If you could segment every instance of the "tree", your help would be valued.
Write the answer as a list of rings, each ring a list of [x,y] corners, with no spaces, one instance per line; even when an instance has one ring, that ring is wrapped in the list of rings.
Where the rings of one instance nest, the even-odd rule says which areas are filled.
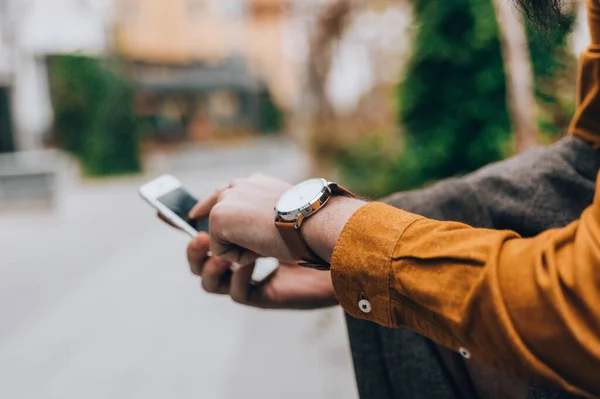
[[[363,195],[377,197],[396,191],[416,188],[443,178],[464,174],[510,155],[515,148],[507,99],[507,84],[497,22],[491,0],[430,0],[414,2],[414,15],[416,26],[412,53],[406,73],[397,90],[401,148],[395,152],[384,142],[377,138],[366,138],[337,159],[344,183]],[[574,110],[574,61],[565,41],[574,19],[561,17],[559,23],[549,23],[557,28],[542,33],[530,23],[525,24],[529,46],[521,45],[520,50],[530,50],[519,56],[526,62],[530,55],[535,96],[526,119],[530,133],[532,116],[546,139],[563,135]],[[512,76],[514,86],[519,76]],[[525,141],[520,148],[531,145]]]
[[[521,152],[539,143],[539,136],[536,123],[536,102],[534,92],[534,80],[526,31],[517,9],[510,4],[502,0],[493,0],[498,26],[506,79],[507,101],[508,110],[511,117],[512,129],[514,136],[514,147],[516,152]]]
[[[307,76],[306,89],[304,95],[304,118],[308,125],[306,143],[309,151],[313,156],[313,162],[311,162],[311,175],[327,175],[332,167],[326,161],[331,157],[322,157],[322,153],[329,153],[331,149],[331,142],[336,140],[332,126],[332,120],[334,116],[334,111],[326,92],[326,83],[331,67],[334,45],[343,34],[349,18],[353,9],[353,2],[349,0],[336,0],[326,5],[317,16],[312,33],[309,39],[309,49],[307,67]]]
[[[506,106],[506,86],[496,20],[492,16],[494,11],[490,0],[430,0],[415,3],[414,14],[419,30],[415,37],[412,57],[404,80],[399,86],[400,123],[404,129],[405,147],[399,159],[398,171],[393,190],[417,187],[427,182],[469,172],[486,164],[503,158],[510,139],[510,121]]]
[[[57,145],[75,155],[80,161],[83,171],[89,175],[99,176],[138,172],[141,168],[138,137],[132,103],[133,91],[127,80],[123,78],[116,63],[83,56],[62,55],[51,57],[49,65],[52,99],[54,114],[53,139]]]

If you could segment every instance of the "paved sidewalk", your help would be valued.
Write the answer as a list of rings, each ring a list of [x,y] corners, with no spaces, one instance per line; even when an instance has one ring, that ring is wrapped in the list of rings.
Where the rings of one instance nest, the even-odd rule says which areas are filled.
[[[200,290],[198,280],[190,276],[184,256],[187,237],[160,224],[150,208],[138,197],[137,189],[147,178],[165,172],[176,174],[197,196],[205,196],[214,188],[234,177],[258,171],[293,181],[305,178],[306,160],[290,143],[265,141],[234,149],[214,148],[196,149],[151,159],[149,176],[90,182],[68,179],[61,184],[57,209],[52,213],[36,211],[0,215],[0,398],[21,399],[203,398],[210,399],[246,398],[351,399],[357,397],[341,308],[312,312],[262,311],[238,306],[227,298],[211,296]]]

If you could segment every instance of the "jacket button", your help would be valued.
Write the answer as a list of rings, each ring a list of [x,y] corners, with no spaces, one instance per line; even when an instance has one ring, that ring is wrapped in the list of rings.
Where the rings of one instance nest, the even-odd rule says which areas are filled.
[[[466,359],[472,358],[471,357],[471,355],[470,351],[463,347],[462,347],[460,348],[459,349],[459,353]]]
[[[366,314],[370,313],[372,309],[371,305],[369,301],[365,299],[363,299],[358,302],[359,309]]]

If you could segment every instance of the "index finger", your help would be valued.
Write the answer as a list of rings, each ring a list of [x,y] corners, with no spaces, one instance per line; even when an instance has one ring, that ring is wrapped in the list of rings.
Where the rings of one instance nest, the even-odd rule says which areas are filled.
[[[194,274],[201,275],[205,262],[211,258],[212,254],[210,250],[210,239],[206,233],[200,233],[193,239],[192,239],[188,245],[187,252],[188,263],[189,263],[191,270]]]
[[[212,194],[208,197],[200,201],[190,210],[189,214],[189,218],[192,219],[204,218],[208,216],[211,210],[217,203],[220,195],[227,187],[226,186],[217,190]]]

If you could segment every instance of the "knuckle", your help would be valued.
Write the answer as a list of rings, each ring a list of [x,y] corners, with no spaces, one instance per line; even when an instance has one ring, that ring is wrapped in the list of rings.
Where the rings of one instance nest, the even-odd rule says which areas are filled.
[[[216,290],[213,284],[212,285],[209,278],[202,278],[201,283],[202,288],[207,292],[210,293],[215,293]]]
[[[197,276],[201,276],[202,275],[203,267],[204,265],[193,262],[189,262],[190,269],[191,273]]]
[[[192,264],[195,256],[195,251],[192,247],[190,243],[187,247],[186,253],[187,257],[188,263]]]
[[[220,190],[217,200],[217,205],[215,205],[215,207],[220,203],[226,199],[228,195],[230,195],[232,188],[227,188],[221,191]],[[214,208],[213,209],[214,211]]]
[[[196,260],[194,255],[188,252],[187,257],[188,262],[190,269],[193,274],[198,274],[201,272],[202,268],[203,265]]]
[[[231,214],[230,209],[227,205],[223,203],[219,203],[214,207],[209,216],[210,233],[212,239],[225,239],[227,235],[226,232],[231,221]],[[211,240],[211,246],[214,244]]]
[[[201,272],[198,271],[194,268],[196,267],[190,266],[190,271],[193,276],[197,276],[197,277],[201,276]]]
[[[224,215],[225,215],[226,207],[224,207],[223,203],[219,201],[212,209],[209,215],[209,223],[212,225],[220,222]]]
[[[246,179],[244,178],[236,178],[232,180],[230,185],[231,189],[233,187],[237,187],[244,184],[244,183]]]
[[[236,303],[240,304],[244,304],[246,303],[246,299],[245,296],[235,293],[231,292],[230,295],[231,299]]]

